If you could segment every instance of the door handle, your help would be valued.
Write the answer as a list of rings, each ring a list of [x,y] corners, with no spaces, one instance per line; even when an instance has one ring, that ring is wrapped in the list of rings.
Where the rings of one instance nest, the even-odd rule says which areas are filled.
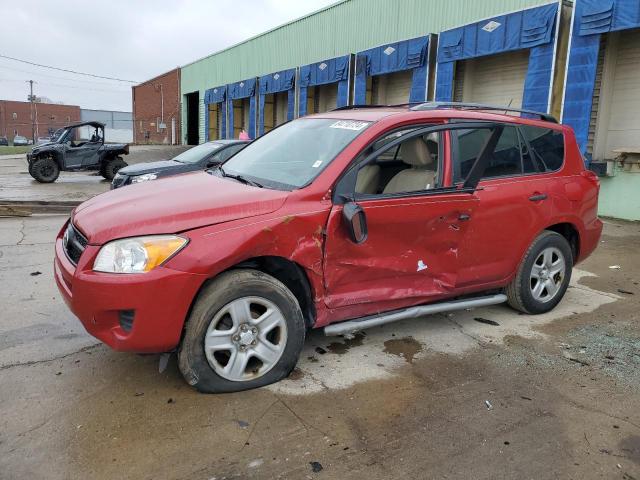
[[[531,196],[530,195],[529,200],[533,202],[542,201],[547,199],[547,195],[545,194],[535,194]]]
[[[463,213],[459,215],[458,218],[459,221],[467,221],[472,217],[469,214]]]

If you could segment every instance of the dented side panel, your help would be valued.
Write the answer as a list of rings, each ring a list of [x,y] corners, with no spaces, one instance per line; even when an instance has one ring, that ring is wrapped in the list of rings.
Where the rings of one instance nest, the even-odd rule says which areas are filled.
[[[466,235],[468,222],[459,220],[461,215],[472,215],[477,205],[477,198],[469,194],[450,194],[371,200],[359,203],[367,217],[368,239],[363,244],[354,244],[349,238],[342,222],[342,206],[336,206],[331,213],[328,224],[324,267],[325,271],[326,305],[332,309],[346,307],[357,304],[369,303],[373,312],[381,310],[381,306],[388,302],[398,306],[420,303],[455,291],[460,245]]]

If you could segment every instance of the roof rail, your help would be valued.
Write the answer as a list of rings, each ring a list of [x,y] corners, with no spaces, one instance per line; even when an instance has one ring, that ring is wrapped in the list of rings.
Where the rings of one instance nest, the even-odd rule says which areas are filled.
[[[360,108],[387,108],[391,107],[390,105],[370,104],[357,104],[355,105],[348,105],[332,109],[331,111],[338,111],[355,109]]]
[[[539,116],[541,120],[558,123],[557,119],[550,114],[524,109],[520,109],[507,106],[494,106],[474,103],[452,102],[426,102],[415,105],[410,109],[416,111],[433,110],[445,108],[454,108],[474,110],[487,110],[498,111],[511,112],[516,112],[531,115]]]

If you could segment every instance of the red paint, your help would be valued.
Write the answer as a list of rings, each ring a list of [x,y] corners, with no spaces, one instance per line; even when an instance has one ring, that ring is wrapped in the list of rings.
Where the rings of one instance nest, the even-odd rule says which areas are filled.
[[[374,138],[396,128],[413,124],[442,123],[454,118],[528,124],[549,128],[547,122],[479,112],[444,110],[416,112],[398,108],[330,112],[316,117],[374,121],[307,187],[289,192],[257,188],[202,173],[187,174],[107,192],[80,205],[71,220],[90,242],[76,267],[69,262],[62,248],[62,230],[56,242],[55,279],[66,302],[89,332],[115,349],[159,353],[176,347],[192,301],[205,281],[243,261],[262,256],[279,256],[300,264],[309,279],[316,312],[316,328],[332,322],[505,286],[511,279],[530,242],[545,228],[560,223],[571,223],[579,234],[579,261],[587,257],[597,246],[603,224],[597,218],[598,181],[585,170],[572,131],[567,126],[553,125],[565,135],[565,165],[560,172],[481,181],[475,193],[455,193],[370,200],[360,204],[366,214],[369,236],[360,246],[351,242],[342,223],[341,206],[332,204],[330,190],[349,164]],[[101,245],[116,238],[176,232],[188,238],[190,244],[164,265],[145,274],[121,275],[92,272],[92,265]],[[452,175],[449,135],[445,134],[443,175],[445,186],[451,185]],[[134,328],[129,334],[119,327],[118,310],[136,310]],[[545,201],[531,202],[529,197],[543,192],[548,196]],[[460,215],[471,215],[468,221],[460,221]]]

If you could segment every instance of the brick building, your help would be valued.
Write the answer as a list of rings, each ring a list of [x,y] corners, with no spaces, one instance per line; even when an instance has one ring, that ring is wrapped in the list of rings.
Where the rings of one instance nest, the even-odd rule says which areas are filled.
[[[139,144],[179,144],[181,136],[180,114],[181,110],[180,95],[180,69],[176,68],[132,88],[132,96],[134,143]]]
[[[32,104],[28,102],[0,100],[0,136],[5,136],[11,141],[17,134],[29,139],[47,136],[63,126],[80,121],[80,106],[66,105],[36,102]]]

